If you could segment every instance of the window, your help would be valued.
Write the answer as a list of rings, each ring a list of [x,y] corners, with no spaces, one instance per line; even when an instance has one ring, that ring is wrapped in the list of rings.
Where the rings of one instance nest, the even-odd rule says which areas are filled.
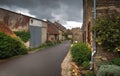
[[[31,18],[31,23],[32,25],[33,21]]]

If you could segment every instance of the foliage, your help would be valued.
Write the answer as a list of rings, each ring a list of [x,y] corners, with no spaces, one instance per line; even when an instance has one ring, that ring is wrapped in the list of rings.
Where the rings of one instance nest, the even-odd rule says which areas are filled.
[[[116,58],[112,60],[111,61],[112,64],[120,66],[120,58]]]
[[[5,34],[0,32],[0,59],[9,57],[19,55],[26,54],[27,52],[27,50],[23,43],[18,39],[12,38],[9,36]]]
[[[92,71],[88,71],[86,75],[84,76],[95,76],[94,72]]]
[[[115,76],[120,76],[120,67],[115,65],[104,65],[100,66],[100,67],[98,71],[97,76],[106,76],[108,74]]]
[[[62,42],[58,40],[58,41],[53,42],[49,41],[45,41],[47,42],[39,46],[39,48],[44,48],[56,45],[56,44],[60,44]]]
[[[53,46],[54,44],[54,42],[50,41],[46,41],[45,45],[46,43],[46,46]]]
[[[82,64],[83,69],[89,69],[90,67],[90,62],[88,61],[84,61]]]
[[[104,17],[96,19],[95,25],[94,25],[92,30],[96,32],[97,37],[96,38],[97,43],[103,47],[103,49],[110,51],[111,51],[115,52],[120,51],[120,35],[119,37],[120,33],[120,17],[112,16],[110,17]]]
[[[28,31],[15,31],[14,33],[19,37],[25,42],[27,42],[30,38],[30,32]]]
[[[60,44],[61,42],[62,41],[58,40],[53,43],[55,44]]]
[[[84,43],[75,43],[77,44],[73,44],[72,48],[71,46],[71,51],[72,59],[73,61],[79,64],[83,63],[85,61],[89,61],[91,56],[91,51],[89,47],[88,49],[88,46]]]
[[[102,62],[98,62],[97,64],[98,68],[103,65],[111,65],[112,63],[108,61],[104,61]]]

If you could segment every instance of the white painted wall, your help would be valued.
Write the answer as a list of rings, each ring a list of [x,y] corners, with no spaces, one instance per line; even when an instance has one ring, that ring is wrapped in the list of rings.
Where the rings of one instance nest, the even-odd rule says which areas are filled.
[[[29,23],[31,27],[32,26],[37,26],[42,27],[42,21],[35,19],[31,18]]]

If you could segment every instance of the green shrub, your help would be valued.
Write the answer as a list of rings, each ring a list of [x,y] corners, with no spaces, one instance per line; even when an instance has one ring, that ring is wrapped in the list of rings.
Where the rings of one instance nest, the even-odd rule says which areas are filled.
[[[84,61],[82,64],[83,69],[89,69],[90,67],[90,65],[89,61]]]
[[[96,31],[96,36],[97,34],[96,38],[96,42],[104,48],[102,49],[105,49],[107,51],[117,52],[120,51],[120,35],[119,37],[120,33],[120,17],[112,16],[110,17],[103,17],[96,19],[95,25],[93,27],[93,31]]]
[[[54,42],[50,41],[46,41],[46,46],[53,46],[54,44]]]
[[[103,65],[111,65],[113,63],[106,61],[102,61],[104,62],[98,62],[97,64],[98,68]]]
[[[112,62],[110,63],[120,66],[120,58],[116,58],[110,61]]]
[[[88,71],[85,76],[95,76],[94,72],[92,71]]]
[[[19,37],[25,42],[29,41],[30,37],[30,32],[28,31],[15,31],[14,33]]]
[[[91,51],[89,47],[88,49],[88,46],[86,44],[82,43],[75,43],[77,44],[73,44],[73,47],[72,45],[71,50],[72,60],[78,64],[80,64],[84,62],[85,61],[89,61],[91,56]]]
[[[101,65],[98,71],[97,76],[106,76],[108,74],[115,76],[120,76],[120,67],[116,65]]]
[[[6,35],[6,34],[0,32],[0,59],[9,57],[17,55],[26,54],[27,52],[27,50],[23,43],[18,39],[12,38],[11,37]]]

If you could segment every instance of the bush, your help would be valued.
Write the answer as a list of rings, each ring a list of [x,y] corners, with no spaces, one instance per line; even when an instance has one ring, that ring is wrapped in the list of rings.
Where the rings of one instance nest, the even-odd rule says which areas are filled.
[[[53,43],[55,44],[60,44],[61,42],[62,41],[58,40]]]
[[[103,49],[107,50],[108,51],[116,52],[120,51],[120,35],[119,37],[120,33],[120,17],[113,16],[109,17],[104,17],[106,18],[102,17],[98,19],[96,19],[95,25],[93,27],[93,31],[96,31],[96,35],[97,35],[96,39],[97,43],[103,47]]]
[[[89,61],[84,61],[82,64],[83,69],[89,69],[90,67],[90,65]]]
[[[120,66],[120,58],[116,58],[112,60],[111,61],[112,64]]]
[[[89,47],[88,49],[88,46],[86,44],[82,43],[75,43],[77,44],[73,44],[73,47],[72,45],[71,50],[72,60],[78,64],[80,64],[84,62],[85,61],[89,61],[91,56],[91,51]]]
[[[25,42],[29,41],[30,37],[30,32],[28,31],[15,31],[14,33],[19,37]]]
[[[98,68],[103,65],[111,65],[112,63],[108,61],[104,61],[102,62],[98,62],[97,64]]]
[[[54,44],[54,43],[50,41],[46,41],[46,46],[53,46]]]
[[[11,37],[6,35],[6,34],[0,32],[0,59],[5,58],[7,58],[13,56],[25,54],[27,53],[27,50],[23,43],[18,39],[12,38]]]
[[[95,76],[94,72],[92,71],[88,71],[86,75],[84,76]]]
[[[116,65],[101,65],[98,71],[97,76],[106,76],[107,74],[115,76],[120,76],[120,67]]]

